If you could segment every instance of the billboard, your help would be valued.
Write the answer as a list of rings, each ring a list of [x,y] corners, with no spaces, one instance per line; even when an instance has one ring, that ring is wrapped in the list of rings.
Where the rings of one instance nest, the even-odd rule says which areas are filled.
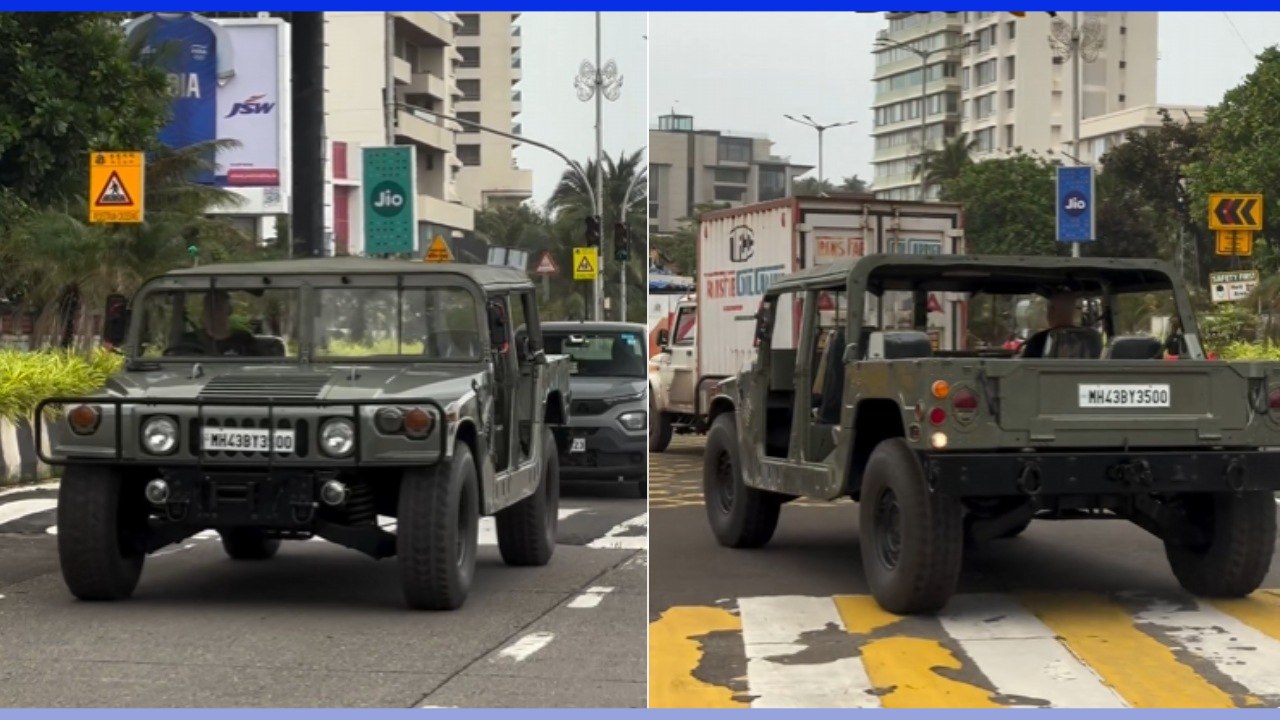
[[[160,141],[175,149],[217,139],[237,141],[238,147],[217,152],[215,171],[203,173],[195,180],[233,190],[246,201],[242,205],[211,211],[237,215],[289,213],[291,109],[289,39],[287,24],[278,18],[215,19],[184,13],[148,13],[125,23],[126,36],[142,43],[143,55],[153,57],[167,72],[173,100],[171,120],[160,132]]]

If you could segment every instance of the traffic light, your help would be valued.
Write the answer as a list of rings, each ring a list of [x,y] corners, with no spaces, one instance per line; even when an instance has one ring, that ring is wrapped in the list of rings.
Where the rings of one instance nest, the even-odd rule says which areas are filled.
[[[599,216],[588,216],[585,218],[586,232],[586,243],[590,246],[601,247],[601,222]]]
[[[628,260],[629,255],[629,244],[630,234],[629,227],[623,222],[620,221],[615,224],[614,232],[615,238],[615,259],[620,262]]]

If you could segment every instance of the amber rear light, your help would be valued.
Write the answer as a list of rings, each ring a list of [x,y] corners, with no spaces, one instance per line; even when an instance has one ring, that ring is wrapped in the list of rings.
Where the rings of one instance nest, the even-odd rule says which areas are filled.
[[[934,397],[940,400],[947,398],[950,391],[950,386],[945,380],[937,380],[932,384],[931,391]]]

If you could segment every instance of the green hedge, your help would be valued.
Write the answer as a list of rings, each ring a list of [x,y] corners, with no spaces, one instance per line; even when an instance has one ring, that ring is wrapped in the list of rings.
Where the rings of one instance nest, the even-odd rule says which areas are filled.
[[[12,421],[31,418],[38,403],[45,398],[61,395],[76,395],[94,391],[102,387],[110,376],[121,369],[123,360],[122,356],[103,350],[96,351],[88,358],[74,353],[58,351],[29,352],[8,350],[0,350],[0,419]]]
[[[1217,351],[1219,357],[1224,360],[1237,360],[1280,361],[1280,346],[1269,343],[1254,343],[1237,341],[1221,346]]]

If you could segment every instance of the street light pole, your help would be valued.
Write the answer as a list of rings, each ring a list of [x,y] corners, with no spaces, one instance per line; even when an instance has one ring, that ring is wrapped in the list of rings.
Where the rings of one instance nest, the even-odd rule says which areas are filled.
[[[920,181],[920,200],[926,200],[928,184],[925,175],[924,163],[926,155],[927,113],[927,75],[929,60],[933,55],[957,51],[979,43],[975,38],[965,42],[932,49],[926,49],[918,48],[910,44],[883,38],[875,42],[876,47],[882,49],[901,49],[917,55],[921,59],[920,155],[918,170]]]
[[[641,176],[641,172],[635,172],[623,197],[623,203],[619,215],[619,221],[629,228],[627,219],[630,208],[634,203],[633,192]],[[620,264],[621,299],[621,308],[620,321],[626,322],[627,316],[627,284],[628,280],[626,268],[628,260],[622,260]],[[628,240],[628,256],[630,252],[630,244]]]
[[[806,126],[810,127],[816,130],[818,135],[818,182],[819,192],[821,192],[824,180],[823,163],[824,156],[823,145],[823,134],[826,130],[838,127],[856,124],[856,121],[846,121],[822,125],[816,122],[808,115],[803,115],[803,120],[799,119],[788,114],[784,114],[785,118]]]
[[[603,100],[615,101],[619,97],[623,78],[618,74],[616,64],[612,59],[601,66],[601,12],[595,12],[595,65],[586,60],[581,64],[574,84],[579,98],[583,103],[595,97],[596,133],[596,171],[594,213],[600,219],[602,233],[596,278],[594,285],[595,297],[593,317],[598,321],[603,319],[604,284],[603,279],[603,229],[606,224],[603,215],[603,139],[602,116]]]

